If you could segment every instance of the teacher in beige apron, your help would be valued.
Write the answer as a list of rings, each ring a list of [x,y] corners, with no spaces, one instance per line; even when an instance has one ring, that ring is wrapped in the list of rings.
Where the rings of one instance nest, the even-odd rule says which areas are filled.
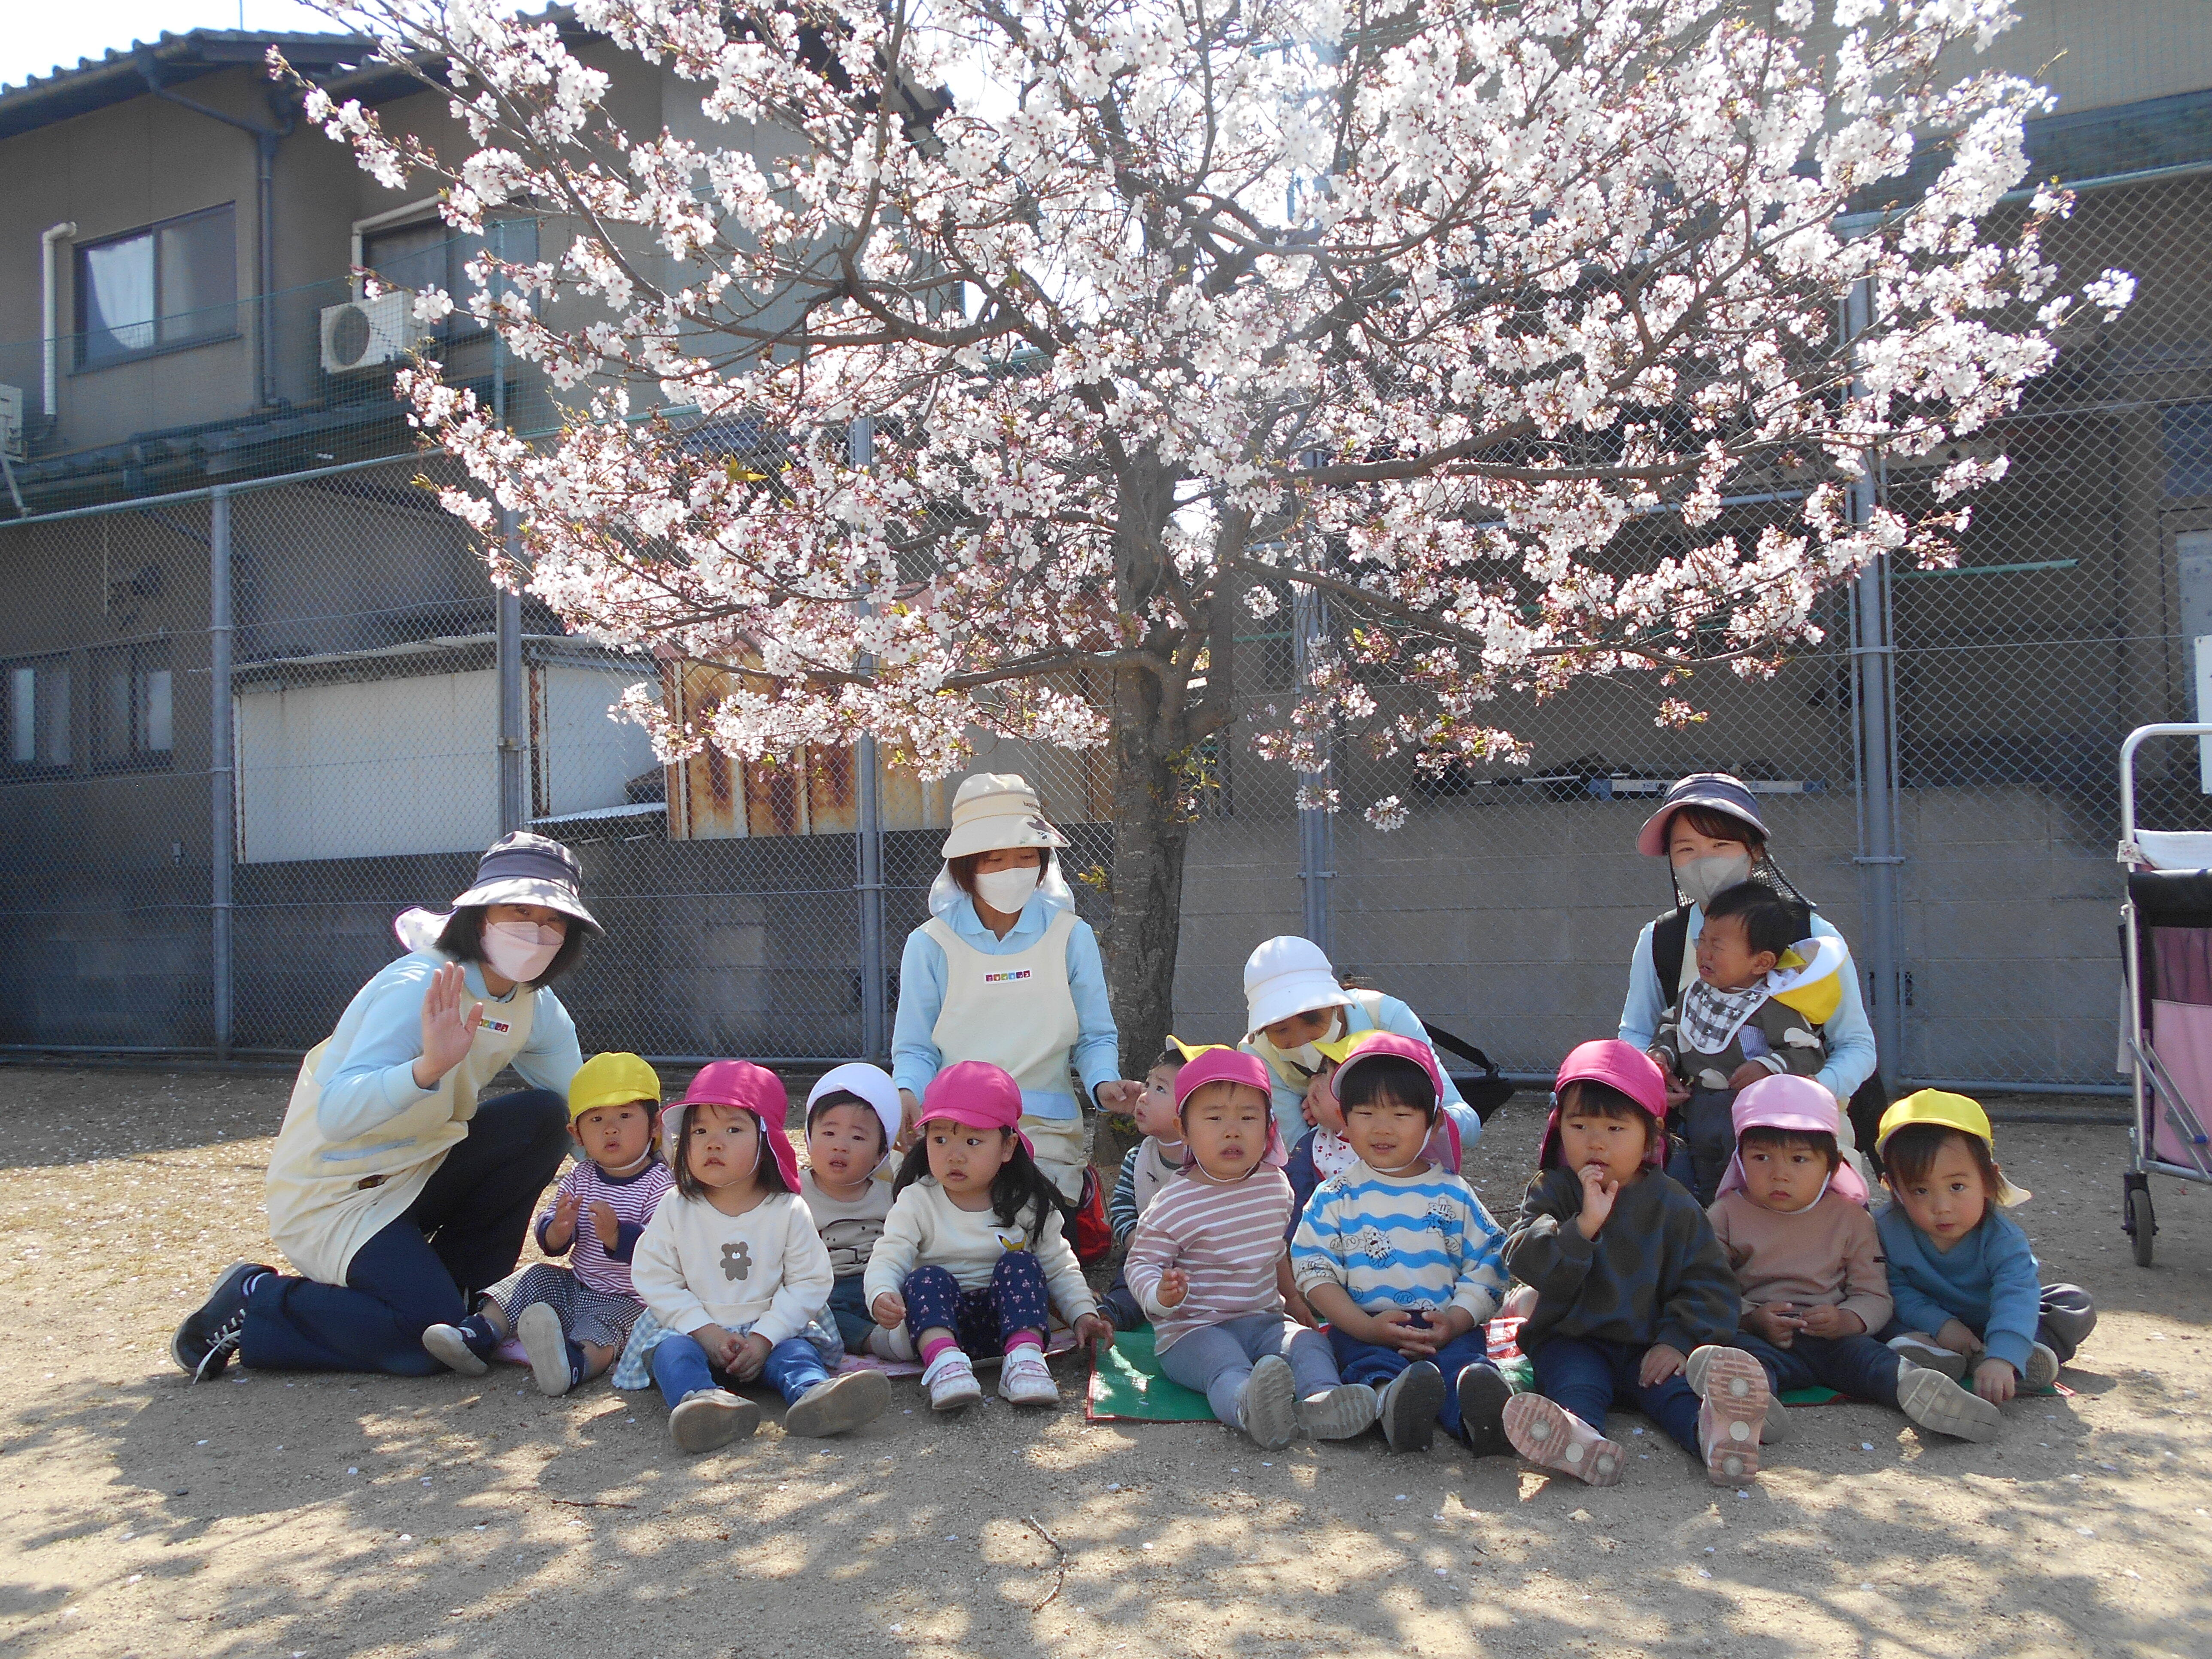
[[[301,1276],[255,1263],[237,1263],[172,1337],[172,1358],[197,1381],[220,1372],[234,1355],[251,1368],[429,1374],[442,1369],[420,1343],[425,1328],[465,1317],[474,1295],[513,1272],[533,1206],[568,1147],[565,1090],[581,1061],[573,1021],[549,985],[579,958],[586,935],[601,931],[578,896],[579,863],[568,848],[542,836],[510,834],[483,854],[474,883],[446,913],[410,910],[394,923],[407,953],[377,974],[354,996],[331,1036],[306,1055],[265,1176],[270,1233]],[[481,1087],[509,1066],[532,1087],[478,1103]]]
[[[1079,915],[1055,856],[1068,842],[1043,817],[1037,794],[1019,775],[977,774],[962,781],[955,798],[941,871],[929,894],[930,920],[909,934],[903,952],[893,1042],[893,1073],[911,1130],[921,1097],[939,1070],[960,1061],[987,1060],[1011,1073],[1023,1091],[1021,1127],[1040,1167],[1072,1204],[1082,1199],[1088,1153],[1083,1097],[1109,1110],[1130,1110],[1143,1086],[1121,1079],[1118,1040],[1095,933]]]

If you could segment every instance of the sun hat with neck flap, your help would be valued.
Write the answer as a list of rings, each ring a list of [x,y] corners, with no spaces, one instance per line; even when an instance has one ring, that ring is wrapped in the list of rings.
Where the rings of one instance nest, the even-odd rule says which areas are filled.
[[[1568,1087],[1577,1081],[1601,1084],[1626,1096],[1650,1117],[1644,1161],[1647,1167],[1663,1169],[1668,1152],[1666,1085],[1658,1064],[1649,1054],[1619,1039],[1594,1039],[1577,1045],[1564,1060],[1555,1078],[1551,1109],[1540,1147],[1539,1165],[1542,1170],[1558,1167],[1561,1139],[1562,1099]]]
[[[1065,848],[1068,840],[1044,817],[1040,797],[1023,775],[975,774],[961,782],[951,805],[950,830],[940,854],[945,860],[994,850],[1031,848]]]
[[[393,921],[394,934],[410,952],[433,946],[453,913],[465,907],[519,904],[542,906],[580,921],[595,935],[605,931],[578,896],[582,871],[576,854],[562,843],[541,836],[517,830],[501,838],[482,854],[472,885],[455,897],[443,913],[420,906],[401,913]]]
[[[1034,1146],[1018,1127],[1022,1113],[1021,1089],[1012,1076],[1002,1068],[985,1060],[960,1061],[940,1071],[927,1087],[916,1121],[922,1127],[933,1121],[946,1121],[969,1127],[1014,1131],[1025,1150],[1034,1155]]]
[[[831,1093],[850,1094],[865,1103],[878,1119],[882,1129],[884,1150],[877,1168],[890,1158],[902,1128],[902,1108],[895,1082],[889,1074],[872,1064],[855,1061],[839,1065],[823,1075],[810,1091],[805,1104],[805,1115],[811,1120],[816,1103]]]
[[[1878,1159],[1892,1138],[1901,1130],[1918,1126],[1935,1127],[1950,1130],[1984,1142],[1995,1163],[1994,1133],[1985,1110],[1978,1103],[1966,1096],[1936,1089],[1923,1089],[1900,1099],[1887,1108],[1880,1122],[1875,1152]],[[1999,1171],[1996,1201],[2003,1208],[2027,1202],[2033,1194],[2012,1182]]]
[[[1666,856],[1673,817],[1684,808],[1701,808],[1738,821],[1764,842],[1770,834],[1759,812],[1755,796],[1740,779],[1724,773],[1709,772],[1689,775],[1668,787],[1659,805],[1639,829],[1638,851],[1646,856]]]
[[[1739,1141],[1747,1130],[1756,1127],[1838,1137],[1840,1133],[1840,1115],[1833,1094],[1813,1079],[1790,1074],[1777,1074],[1750,1084],[1736,1095],[1731,1107],[1732,1127]],[[1839,1157],[1822,1192],[1832,1191],[1865,1208],[1869,1203],[1869,1188],[1848,1159]],[[1740,1149],[1733,1153],[1717,1188],[1717,1197],[1748,1188]]]
[[[660,1116],[664,1156],[672,1169],[678,1168],[680,1148],[672,1143],[687,1107],[708,1104],[748,1112],[757,1121],[763,1140],[775,1161],[787,1192],[799,1191],[797,1154],[786,1132],[789,1105],[787,1092],[781,1079],[774,1073],[752,1062],[720,1059],[702,1068],[678,1099],[664,1106]]]

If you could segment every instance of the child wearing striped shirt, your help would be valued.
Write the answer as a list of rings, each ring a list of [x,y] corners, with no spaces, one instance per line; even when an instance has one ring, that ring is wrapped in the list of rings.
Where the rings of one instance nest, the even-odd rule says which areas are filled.
[[[1377,1413],[1392,1450],[1425,1450],[1438,1422],[1479,1456],[1505,1450],[1502,1414],[1510,1390],[1487,1354],[1485,1328],[1505,1287],[1501,1231],[1460,1176],[1430,1164],[1422,1154],[1439,1109],[1443,1084],[1433,1053],[1423,1043],[1388,1033],[1372,1039],[1342,1061],[1329,1083],[1358,1161],[1317,1187],[1293,1235],[1291,1260],[1297,1284],[1315,1311],[1330,1322],[1329,1340],[1346,1381],[1378,1385]]]
[[[1257,1056],[1225,1047],[1197,1051],[1175,1079],[1179,1130],[1193,1160],[1164,1186],[1138,1221],[1125,1266],[1131,1291],[1153,1323],[1160,1369],[1172,1380],[1206,1394],[1216,1417],[1271,1449],[1286,1445],[1301,1430],[1317,1439],[1349,1438],[1373,1422],[1376,1406],[1370,1388],[1342,1383],[1327,1339],[1284,1315],[1289,1276],[1283,1235],[1292,1207],[1280,1138],[1273,1123],[1267,1066]]]
[[[511,1334],[521,1340],[540,1392],[556,1398],[604,1372],[617,1358],[643,1305],[632,1284],[630,1267],[635,1247],[674,1180],[653,1146],[653,1120],[662,1096],[658,1075],[634,1054],[613,1052],[598,1054],[578,1069],[568,1087],[569,1133],[579,1156],[556,1185],[555,1200],[536,1220],[535,1238],[548,1256],[568,1255],[569,1266],[544,1261],[525,1267],[481,1292],[478,1312],[454,1324],[433,1324],[422,1335],[425,1349],[446,1365],[465,1375],[483,1376],[498,1346]]]

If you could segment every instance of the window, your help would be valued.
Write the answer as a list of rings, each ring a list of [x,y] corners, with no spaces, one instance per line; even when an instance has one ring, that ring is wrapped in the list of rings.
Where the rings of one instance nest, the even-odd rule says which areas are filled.
[[[93,368],[163,349],[227,337],[237,333],[235,207],[227,204],[76,248],[77,366]]]
[[[488,221],[483,236],[456,232],[441,220],[432,219],[370,234],[363,239],[363,263],[387,283],[416,291],[436,287],[453,296],[457,309],[449,320],[451,332],[459,333],[480,327],[465,309],[473,289],[465,266],[489,247],[495,256],[515,263],[534,262],[538,257],[538,224],[534,219],[515,218]]]
[[[0,698],[4,698],[5,760],[9,772],[64,769],[70,764],[70,661],[65,656],[12,662],[4,665],[4,678],[0,678]]]
[[[95,659],[93,674],[93,746],[94,763],[105,767],[168,765],[173,750],[173,682],[167,641],[151,641],[102,653]]]

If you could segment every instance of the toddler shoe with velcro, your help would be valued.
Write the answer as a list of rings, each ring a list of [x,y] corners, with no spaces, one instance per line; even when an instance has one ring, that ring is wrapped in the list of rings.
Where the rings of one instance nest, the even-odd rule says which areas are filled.
[[[1061,1398],[1042,1350],[1034,1344],[1025,1343],[1006,1354],[1002,1362],[998,1388],[999,1395],[1013,1405],[1038,1407],[1056,1406]]]
[[[967,1354],[954,1346],[941,1351],[925,1368],[921,1380],[933,1410],[943,1413],[958,1411],[981,1399],[981,1389]]]

